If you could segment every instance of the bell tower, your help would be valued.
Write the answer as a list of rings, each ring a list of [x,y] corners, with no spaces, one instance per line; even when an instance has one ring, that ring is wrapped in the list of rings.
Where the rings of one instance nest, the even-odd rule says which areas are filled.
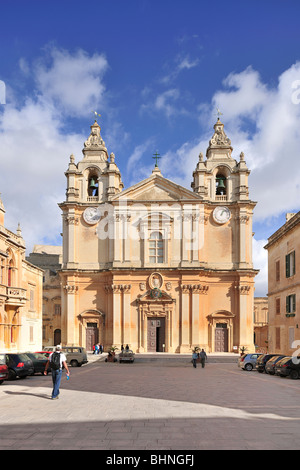
[[[115,162],[115,156],[112,152],[109,157],[104,141],[101,136],[99,124],[95,121],[91,127],[91,131],[90,135],[84,144],[82,152],[84,157],[76,166],[74,154],[70,156],[70,161],[68,169],[65,173],[67,177],[67,202],[94,203],[100,203],[108,201],[113,196],[123,189],[123,185],[120,172]]]

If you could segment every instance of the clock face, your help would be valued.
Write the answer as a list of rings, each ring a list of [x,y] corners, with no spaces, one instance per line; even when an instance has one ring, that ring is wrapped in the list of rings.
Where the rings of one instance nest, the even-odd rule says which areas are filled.
[[[97,207],[90,207],[86,208],[83,214],[83,219],[84,217],[85,222],[91,225],[95,224],[100,220],[101,216],[100,209]]]
[[[214,209],[213,213],[213,217],[216,222],[220,224],[224,224],[228,222],[230,220],[231,214],[230,210],[226,207],[218,207]]]

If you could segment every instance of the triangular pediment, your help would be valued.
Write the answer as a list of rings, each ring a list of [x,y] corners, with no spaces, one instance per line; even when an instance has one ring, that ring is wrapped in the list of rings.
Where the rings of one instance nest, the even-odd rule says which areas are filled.
[[[200,199],[198,195],[179,185],[159,175],[152,175],[152,176],[132,186],[118,194],[111,201],[120,201],[124,200],[142,202],[144,203],[149,202],[174,202],[195,201],[199,202]]]

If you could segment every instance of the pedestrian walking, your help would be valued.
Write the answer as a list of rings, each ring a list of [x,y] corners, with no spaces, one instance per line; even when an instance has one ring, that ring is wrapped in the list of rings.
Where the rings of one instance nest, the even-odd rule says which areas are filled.
[[[205,349],[202,349],[199,355],[200,359],[200,361],[203,369],[205,367],[205,363],[207,359],[207,356],[205,351],[203,350]]]
[[[61,351],[61,346],[57,345],[54,352],[50,355],[45,367],[44,375],[47,375],[47,370],[50,364],[52,375],[53,388],[52,392],[51,399],[58,399],[59,391],[61,380],[63,367],[65,368],[67,373],[68,378],[70,374],[68,367],[66,357]]]
[[[95,355],[98,355],[99,353],[99,344],[96,344],[95,347]]]
[[[195,351],[193,351],[192,358],[193,367],[196,368],[197,366],[198,353]]]

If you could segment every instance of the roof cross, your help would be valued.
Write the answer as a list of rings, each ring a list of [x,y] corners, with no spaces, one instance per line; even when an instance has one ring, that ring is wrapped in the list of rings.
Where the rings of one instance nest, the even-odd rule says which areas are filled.
[[[156,160],[155,167],[158,167],[157,161],[159,161],[157,160],[161,158],[159,155],[161,154],[158,154],[157,150],[156,152],[152,158]]]

